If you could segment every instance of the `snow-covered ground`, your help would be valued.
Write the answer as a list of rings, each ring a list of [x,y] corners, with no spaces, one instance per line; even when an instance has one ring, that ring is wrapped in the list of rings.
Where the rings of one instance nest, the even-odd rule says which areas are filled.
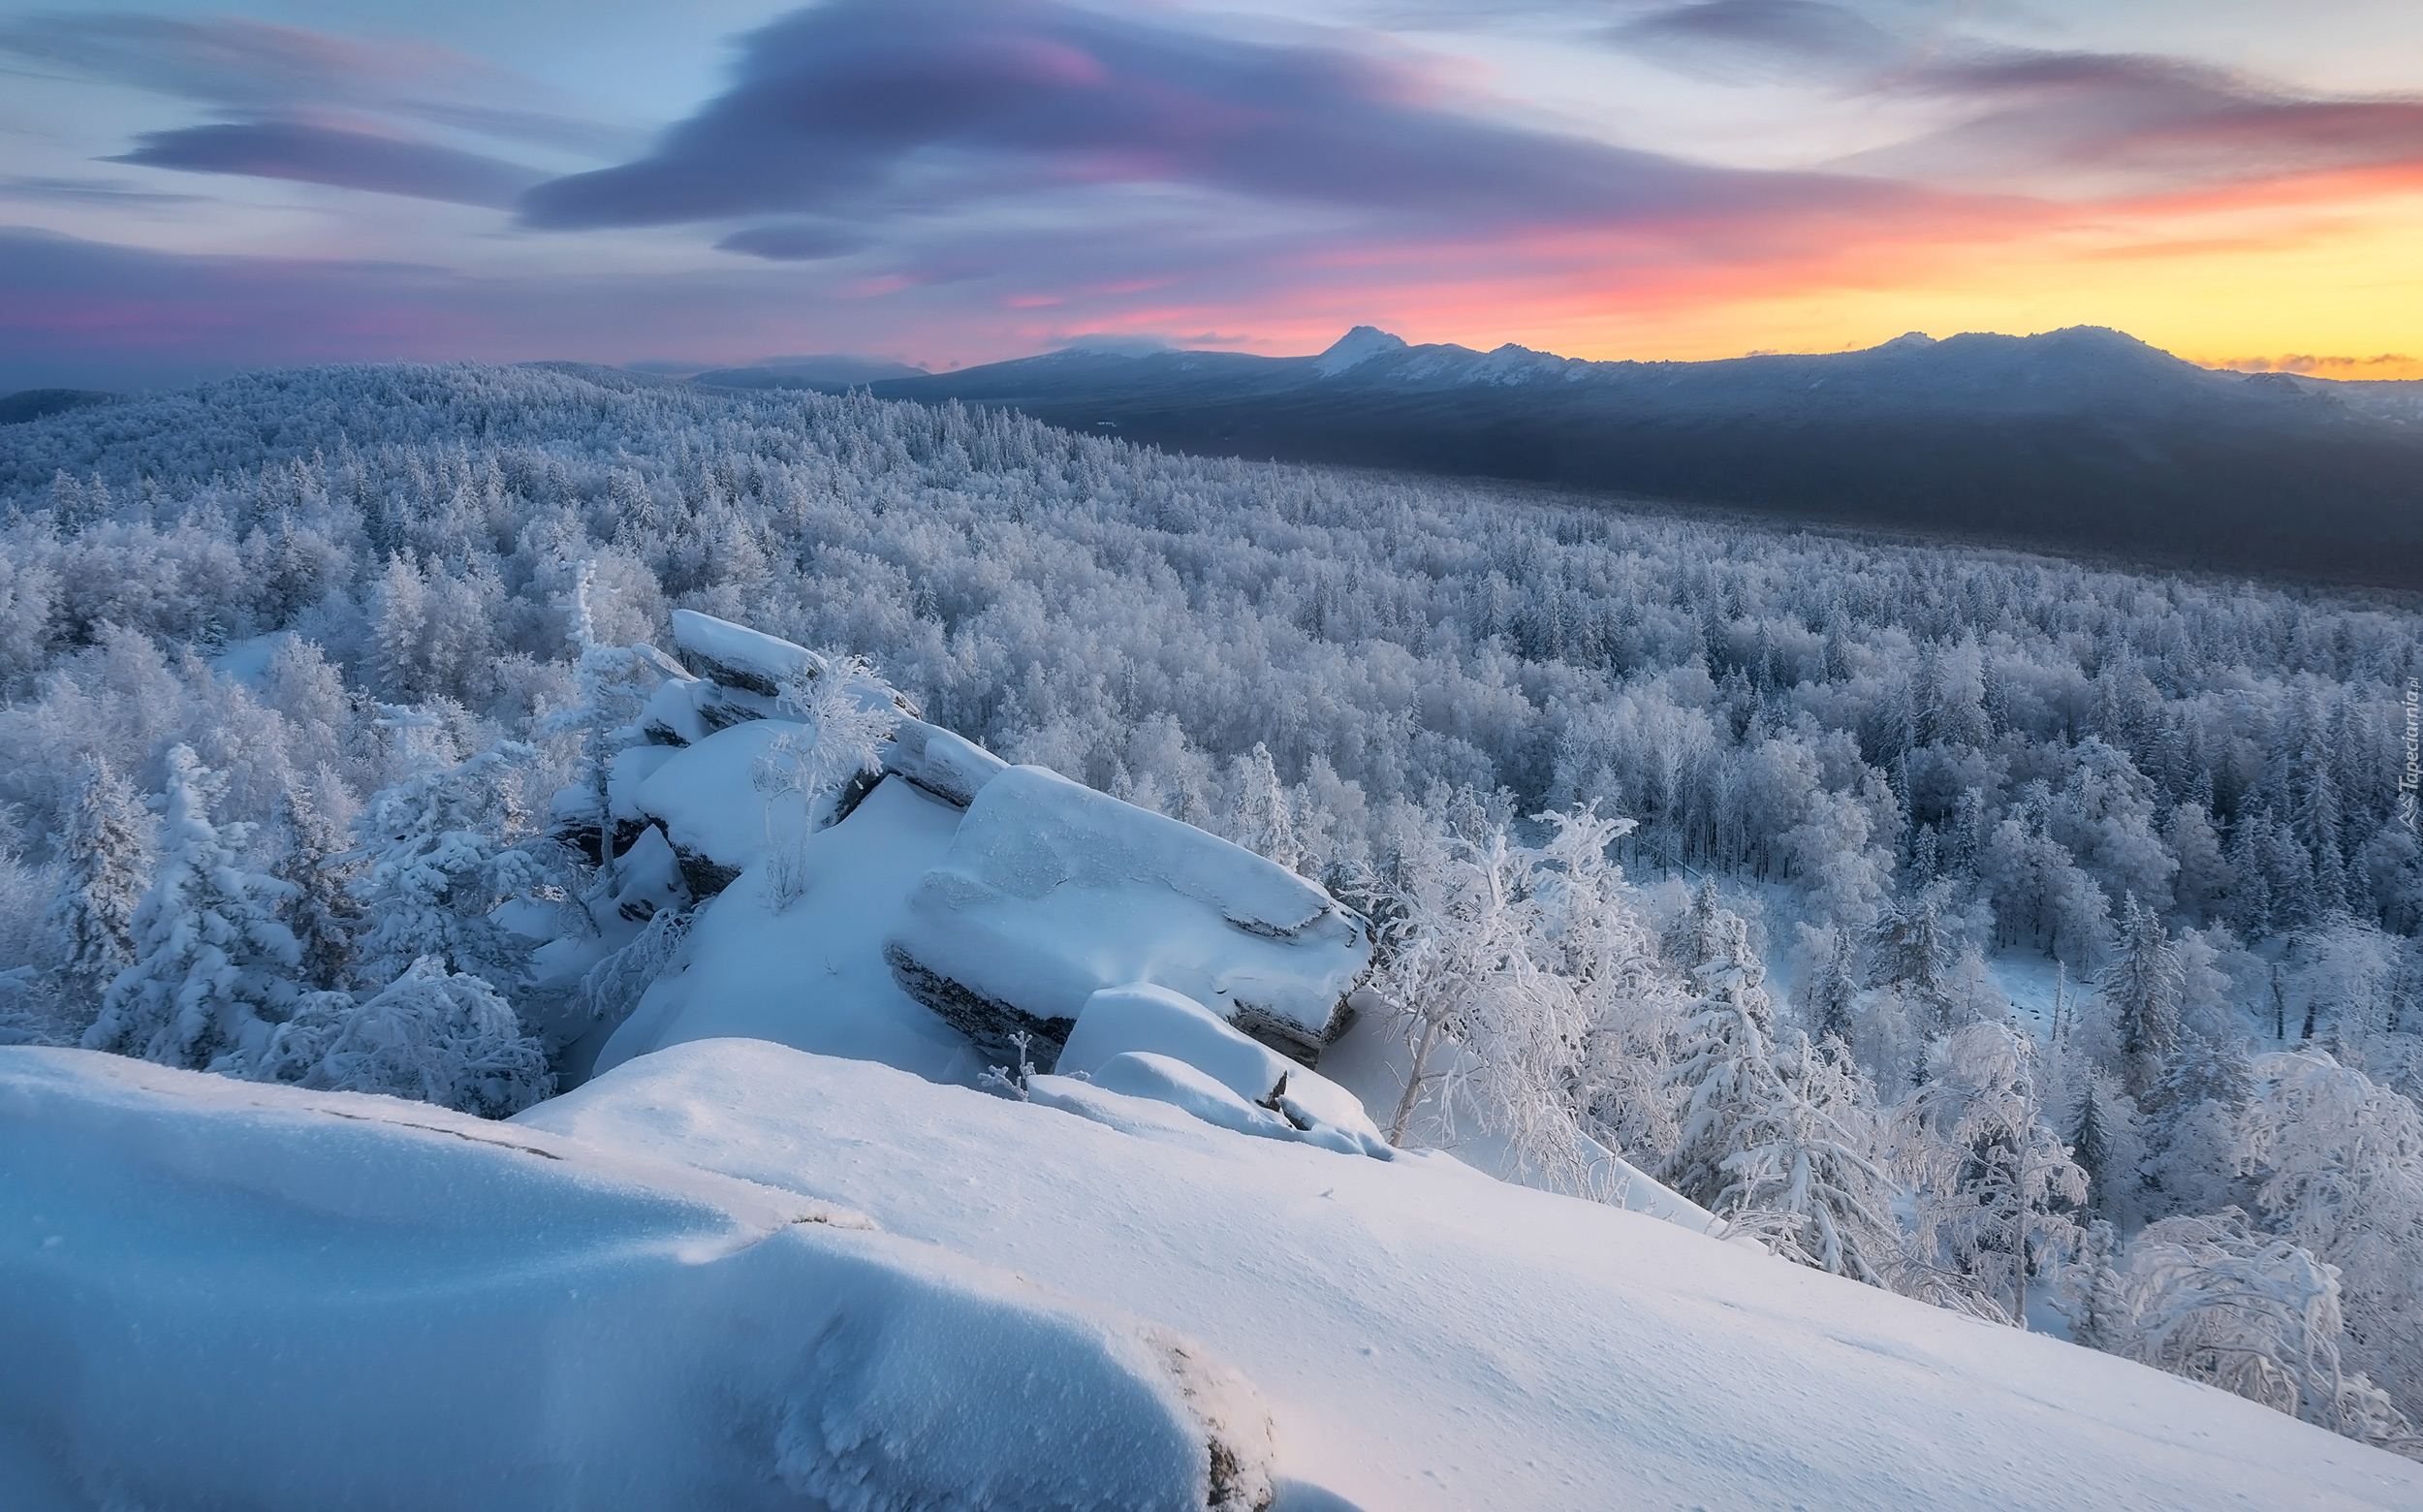
[[[118,1509],[829,1508],[843,1512],[1002,1512],[1014,1508],[1242,1512],[1269,1498],[1269,1417],[1247,1384],[1183,1337],[915,1238],[887,1233],[840,1205],[396,1099],[259,1087],[97,1054],[17,1048],[0,1057],[0,1506],[15,1512]]]
[[[2409,1507],[2423,1505],[2423,1468],[2235,1399],[2053,1340],[1983,1325],[1636,1214],[1493,1181],[1441,1155],[1377,1161],[1226,1133],[1162,1106],[1061,1082],[1095,1104],[1093,1119],[753,1042],[677,1046],[522,1116],[520,1123],[623,1152],[717,1171],[867,1213],[889,1232],[925,1240],[1192,1334],[1255,1382],[1276,1418],[1280,1471],[1300,1489],[1280,1506],[1400,1509],[1672,1507]]]
[[[1439,1154],[1382,1161],[1218,1130],[1173,1109],[1051,1077],[1046,1107],[756,1041],[711,1040],[667,1048],[500,1126],[400,1101],[257,1086],[75,1051],[0,1051],[0,1503],[16,1508],[613,1506],[1137,1509],[1250,1501],[1268,1475],[1278,1512],[1501,1508],[2409,1508],[2423,1505],[2423,1468],[2234,1398],[2046,1339],[1983,1325],[1640,1215],[1494,1181]]]

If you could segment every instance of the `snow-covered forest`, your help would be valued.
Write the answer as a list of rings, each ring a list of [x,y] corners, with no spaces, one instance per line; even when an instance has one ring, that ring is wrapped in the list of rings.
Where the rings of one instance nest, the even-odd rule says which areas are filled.
[[[686,607],[869,662],[935,725],[1233,839],[1314,880],[1372,921],[1381,948],[1369,994],[1401,1046],[1401,1095],[1373,1114],[1393,1140],[1486,1142],[1527,1182],[1604,1199],[1611,1150],[1787,1258],[1988,1318],[2049,1329],[2392,1449],[2423,1451],[2423,862],[2408,773],[2420,621],[2408,606],[1688,518],[1500,488],[1170,457],[998,414],[793,394],[721,394],[596,369],[359,367],[252,376],[0,430],[0,1038],[98,1048],[233,1076],[393,1092],[497,1117],[554,1090],[566,1000],[624,1009],[682,947],[676,914],[599,917],[596,859],[559,838],[560,792],[594,787],[625,718],[616,679]],[[569,977],[536,951],[574,936],[601,941]]]

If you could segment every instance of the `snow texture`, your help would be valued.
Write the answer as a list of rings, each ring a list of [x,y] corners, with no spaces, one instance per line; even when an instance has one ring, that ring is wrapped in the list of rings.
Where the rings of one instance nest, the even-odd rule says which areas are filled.
[[[748,787],[744,767],[723,786],[681,790],[702,816],[719,797],[733,812],[717,822],[752,839],[749,870],[697,913],[677,968],[659,978],[599,1055],[600,1070],[671,1044],[725,1036],[751,1036],[822,1054],[865,1057],[938,1079],[972,1080],[984,1065],[960,1035],[901,991],[882,955],[882,942],[900,921],[902,900],[921,875],[946,854],[960,812],[899,780],[880,781],[845,821],[808,835],[803,849],[806,886],[802,897],[778,914],[767,906],[761,797]],[[721,761],[716,748],[751,732],[736,728],[681,755]]]
[[[752,773],[757,763],[781,736],[799,731],[794,723],[759,719],[723,729],[675,753],[642,782],[632,803],[639,812],[661,823],[676,850],[708,858],[719,866],[739,870],[759,863],[767,849],[766,799],[754,788]]]
[[[903,719],[897,725],[881,755],[883,770],[898,775],[933,795],[963,808],[972,803],[978,792],[1008,766],[1002,759],[960,735],[915,719]]]
[[[1369,1512],[1647,1508],[1927,1508],[1934,1512],[2005,1512],[2009,1508],[2410,1508],[2423,1504],[2423,1467],[2231,1397],[2048,1338],[1987,1325],[1617,1209],[1496,1182],[1434,1153],[1379,1163],[1279,1141],[1236,1138],[1165,1105],[1047,1076],[1095,1106],[1095,1118],[763,1045],[727,1041],[681,1046],[630,1065],[519,1117],[517,1124],[744,1178],[871,1213],[890,1232],[927,1240],[1189,1333],[1255,1381],[1274,1416],[1283,1481],[1275,1512],[1360,1506]]]
[[[837,1512],[1254,1512],[1274,1490],[1270,1417],[1249,1384],[1184,1337],[1117,1310],[1076,1301],[929,1243],[885,1233],[846,1207],[584,1145],[540,1128],[490,1124],[388,1099],[251,1086],[78,1051],[0,1051],[0,1504],[21,1512],[130,1507],[358,1508],[809,1508]]]
[[[907,989],[984,1042],[1022,1028],[1061,1042],[1086,1000],[1100,989],[1148,981],[1185,993],[1249,1031],[1272,1034],[1314,1054],[1343,1027],[1342,1000],[1369,967],[1369,940],[1364,927],[1310,884],[1260,857],[1180,822],[1127,804],[1038,767],[1006,769],[984,787],[960,823],[946,859],[916,885],[887,953]]]
[[[1096,1085],[1132,1095],[1154,1097],[1196,1112],[1200,1080],[1227,1097],[1213,1097],[1199,1118],[1245,1132],[1271,1134],[1390,1158],[1394,1153],[1354,1094],[1240,1032],[1195,1000],[1165,989],[1142,983],[1096,992],[1084,1006],[1054,1067],[1061,1076],[1086,1076]],[[1171,1096],[1145,1089],[1166,1079],[1160,1061],[1176,1061],[1189,1074],[1176,1079]]]
[[[746,690],[769,698],[778,696],[784,681],[812,678],[824,671],[824,658],[789,642],[697,611],[676,610],[672,614],[672,629],[679,658],[690,672],[725,687]]]

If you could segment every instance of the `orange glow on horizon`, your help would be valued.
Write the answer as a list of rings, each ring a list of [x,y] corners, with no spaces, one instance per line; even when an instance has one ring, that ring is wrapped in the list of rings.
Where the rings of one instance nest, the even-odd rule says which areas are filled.
[[[1330,252],[1300,270],[1309,276],[1258,317],[1240,348],[1275,354],[1319,350],[1352,324],[1375,324],[1416,342],[1454,342],[1484,349],[1505,342],[1589,360],[1714,360],[1758,351],[1827,352],[1872,346],[1909,331],[2034,332],[2080,325],[2114,327],[2188,361],[2214,367],[2299,371],[2335,379],[2423,379],[2423,164],[2404,164],[2079,205],[2022,200],[1948,201],[1900,224],[1771,227],[1778,244],[1694,258],[1687,230],[1668,237],[1563,232],[1495,243]],[[1241,313],[1228,301],[1175,299],[1163,297],[1092,329],[1138,331],[1236,329]]]

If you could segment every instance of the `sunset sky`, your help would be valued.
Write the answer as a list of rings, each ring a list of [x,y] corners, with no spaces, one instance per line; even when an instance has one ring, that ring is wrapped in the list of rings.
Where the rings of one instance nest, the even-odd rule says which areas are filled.
[[[146,386],[244,367],[358,358],[549,358],[707,364],[827,351],[887,356],[938,367],[1011,358],[1099,335],[1274,353],[1315,351],[1359,322],[1423,341],[1526,345],[1581,357],[1692,359],[1871,345],[1901,333],[2113,325],[2194,361],[2359,378],[2423,378],[2423,7],[2412,0],[1718,0],[1678,5],[1546,0],[1324,0],[1192,6],[1031,0],[830,0],[818,5],[616,0],[241,1],[118,11],[0,4],[0,385]]]

